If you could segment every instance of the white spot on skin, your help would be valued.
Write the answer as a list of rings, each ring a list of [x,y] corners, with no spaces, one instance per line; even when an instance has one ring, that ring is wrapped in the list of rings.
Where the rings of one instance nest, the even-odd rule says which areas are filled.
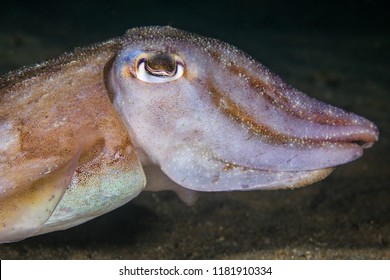
[[[0,163],[6,160],[6,159],[10,160],[9,156],[11,156],[16,157],[20,149],[20,138],[18,130],[17,132],[16,124],[11,122],[7,122],[5,123],[0,123]]]

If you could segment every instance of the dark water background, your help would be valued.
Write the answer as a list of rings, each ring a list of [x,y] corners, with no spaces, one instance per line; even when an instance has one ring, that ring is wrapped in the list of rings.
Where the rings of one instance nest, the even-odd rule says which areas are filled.
[[[24,3],[20,1],[2,2],[0,12],[0,74],[82,46],[122,35],[126,29],[137,26],[168,25],[226,41],[249,53],[289,83],[312,96],[364,116],[377,124],[380,129],[380,141],[359,160],[338,168],[330,177],[309,187],[291,191],[273,191],[242,193],[218,193],[202,194],[194,207],[185,206],[173,193],[144,193],[124,207],[85,224],[69,230],[32,238],[13,244],[0,245],[0,259],[69,259],[108,259],[145,259],[266,258],[327,258],[390,259],[390,225],[389,146],[390,56],[390,16],[381,1],[141,1],[112,1],[103,2],[89,1],[56,1]]]

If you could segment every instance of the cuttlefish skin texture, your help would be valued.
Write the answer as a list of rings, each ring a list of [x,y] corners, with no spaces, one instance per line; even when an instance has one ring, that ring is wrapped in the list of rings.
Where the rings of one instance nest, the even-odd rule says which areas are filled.
[[[366,119],[311,98],[287,85],[254,59],[228,44],[168,27],[132,28],[122,37],[81,49],[48,61],[10,73],[0,78],[0,242],[12,242],[43,233],[69,228],[112,210],[131,200],[143,190],[172,189],[189,205],[195,201],[197,191],[219,191],[290,188],[303,186],[325,178],[336,166],[356,159],[378,139],[378,131],[375,125]]]

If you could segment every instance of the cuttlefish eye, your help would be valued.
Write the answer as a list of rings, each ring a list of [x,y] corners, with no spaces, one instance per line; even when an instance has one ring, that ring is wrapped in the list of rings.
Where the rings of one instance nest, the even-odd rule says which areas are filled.
[[[173,54],[159,53],[151,53],[153,54],[142,55],[138,60],[136,67],[136,77],[141,80],[145,82],[152,83],[163,83],[172,81],[176,80],[182,76],[184,72],[184,64],[182,59],[178,56]]]

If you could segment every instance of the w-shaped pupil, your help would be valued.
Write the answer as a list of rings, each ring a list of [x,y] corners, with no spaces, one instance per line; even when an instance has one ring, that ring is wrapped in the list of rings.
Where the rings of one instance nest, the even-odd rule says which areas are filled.
[[[177,68],[176,61],[172,55],[158,53],[160,54],[156,54],[149,56],[146,62],[146,70],[151,74],[157,76],[167,76],[172,77],[176,74]]]

